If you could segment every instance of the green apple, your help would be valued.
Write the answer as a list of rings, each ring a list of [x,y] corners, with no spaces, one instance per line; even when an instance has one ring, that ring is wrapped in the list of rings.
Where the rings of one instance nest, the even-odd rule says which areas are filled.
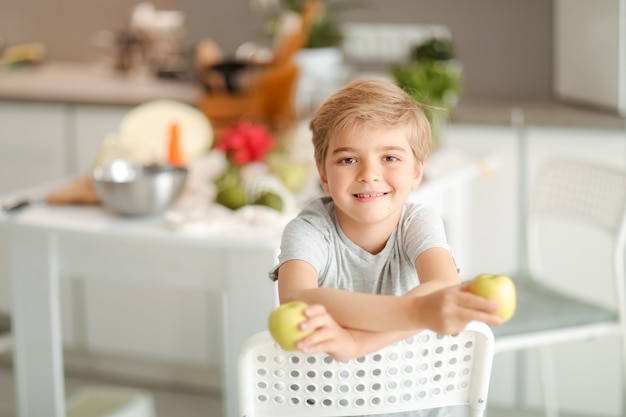
[[[267,191],[262,193],[254,200],[253,204],[266,206],[275,210],[279,212],[282,212],[284,205],[283,201],[281,197],[275,193],[270,191]]]
[[[508,321],[514,314],[516,309],[516,289],[514,284],[509,276],[493,274],[481,274],[474,278],[470,285],[469,290],[474,294],[491,300],[497,302],[499,306],[498,310],[494,313],[502,318],[504,322]]]
[[[282,183],[288,190],[292,192],[296,192],[302,187],[306,180],[309,173],[308,166],[302,163],[292,162],[284,164],[278,172]]]
[[[300,301],[292,301],[281,305],[272,311],[269,317],[268,325],[270,333],[278,345],[285,350],[289,351],[293,351],[297,350],[296,343],[303,338],[311,334],[314,330],[304,331],[300,330],[300,325],[306,318],[304,314],[307,304]]]
[[[244,189],[238,184],[218,190],[215,201],[220,204],[232,210],[235,210],[242,207],[246,204],[246,194]]]

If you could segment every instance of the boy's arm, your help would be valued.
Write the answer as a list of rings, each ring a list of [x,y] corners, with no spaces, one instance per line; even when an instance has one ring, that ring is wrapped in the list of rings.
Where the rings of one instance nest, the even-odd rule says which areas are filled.
[[[395,296],[369,294],[331,288],[319,288],[317,273],[311,264],[297,259],[281,264],[278,274],[278,284],[280,303],[296,300],[302,301],[308,304],[322,304],[340,326],[372,332],[395,330],[412,330],[418,327],[417,321],[407,313],[411,308],[411,301],[407,298]]]
[[[305,261],[292,260],[280,266],[278,282],[280,303],[296,300],[305,301],[309,306],[305,312],[309,320],[302,325],[319,330],[299,343],[299,348],[306,353],[327,352],[337,360],[342,361],[367,354],[410,336],[420,330],[413,324],[407,322],[405,330],[396,330],[398,323],[393,321],[392,315],[406,315],[405,309],[409,309],[410,303],[402,297],[367,294],[330,288],[319,288],[315,269]],[[395,314],[390,311],[397,310]],[[375,330],[377,325],[380,330]]]
[[[471,294],[467,290],[467,285],[460,286],[456,266],[447,250],[435,248],[425,251],[416,261],[416,268],[423,283],[403,296],[374,295],[329,288],[319,288],[315,269],[305,261],[293,260],[280,266],[278,284],[281,303],[293,300],[300,300],[310,304],[324,305],[324,311],[309,311],[309,320],[304,324],[314,328],[323,327],[325,332],[316,332],[302,341],[301,349],[311,353],[323,351],[331,353],[336,359],[343,360],[369,353],[396,341],[401,340],[425,328],[444,333],[457,333],[471,320],[480,320],[492,324],[499,324],[498,318],[488,312],[498,309],[496,304]],[[346,352],[344,346],[350,346]]]
[[[425,295],[446,287],[451,286],[458,285],[460,281],[456,265],[452,257],[447,249],[435,247],[428,249],[419,255],[415,262],[415,267],[419,278],[420,284],[406,294],[417,296]]]
[[[278,275],[278,285],[280,302],[299,300],[311,304],[323,304],[340,326],[352,329],[364,330],[369,332],[419,330],[433,324],[430,316],[440,316],[434,312],[428,311],[433,303],[427,303],[422,314],[416,314],[421,308],[416,298],[432,293],[444,288],[458,285],[460,281],[454,261],[448,251],[443,248],[432,248],[425,251],[416,259],[415,266],[421,283],[404,296],[366,294],[332,288],[319,288],[317,272],[309,263],[299,260],[288,261],[279,268]],[[439,327],[433,330],[444,330]]]

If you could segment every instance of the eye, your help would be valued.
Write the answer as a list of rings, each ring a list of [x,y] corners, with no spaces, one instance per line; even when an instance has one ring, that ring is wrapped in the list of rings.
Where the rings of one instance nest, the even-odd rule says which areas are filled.
[[[352,157],[346,157],[341,159],[337,162],[342,165],[348,165],[356,163],[356,158]]]
[[[400,161],[400,158],[394,155],[387,155],[382,159],[387,162],[393,162]]]

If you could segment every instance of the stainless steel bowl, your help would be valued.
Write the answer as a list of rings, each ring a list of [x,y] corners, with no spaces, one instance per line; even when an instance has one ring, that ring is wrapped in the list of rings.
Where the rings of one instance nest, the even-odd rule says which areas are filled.
[[[148,165],[144,166],[134,165],[121,160],[117,160],[108,165],[96,168],[92,174],[92,182],[97,193],[105,207],[118,214],[128,216],[146,215],[161,212],[168,208],[180,195],[183,190],[187,177],[188,172],[186,168],[167,165]]]

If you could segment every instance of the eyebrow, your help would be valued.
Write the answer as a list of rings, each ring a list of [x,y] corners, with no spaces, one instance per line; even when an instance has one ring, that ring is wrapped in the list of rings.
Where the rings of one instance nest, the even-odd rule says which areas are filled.
[[[406,148],[398,146],[385,146],[378,149],[381,151],[391,151],[400,152],[404,153],[409,152]],[[353,147],[340,147],[333,150],[331,154],[337,154],[345,152],[349,153],[358,151],[359,148]]]

